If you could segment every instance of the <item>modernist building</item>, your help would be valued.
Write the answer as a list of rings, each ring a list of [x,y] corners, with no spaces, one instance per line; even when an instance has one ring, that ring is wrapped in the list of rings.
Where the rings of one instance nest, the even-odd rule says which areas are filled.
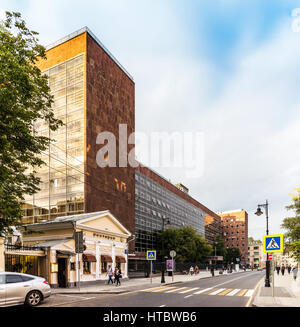
[[[215,218],[220,218],[213,212],[193,198],[188,193],[188,189],[180,184],[174,185],[151,169],[141,166],[136,169],[135,176],[136,183],[135,188],[135,252],[145,255],[146,250],[155,249],[157,244],[157,232],[162,230],[163,227],[178,227],[191,226],[201,235],[205,238],[205,216],[208,214]]]
[[[246,211],[242,209],[220,212],[218,214],[221,218],[222,228],[222,232],[225,245],[226,248],[238,248],[242,256],[241,260],[244,264],[248,264],[248,215]]]
[[[85,27],[69,35],[47,47],[47,60],[41,60],[37,64],[44,74],[48,74],[51,91],[54,97],[53,109],[56,117],[62,120],[66,124],[54,132],[50,131],[46,123],[38,121],[35,126],[35,134],[48,136],[55,140],[41,158],[47,163],[39,169],[37,175],[41,178],[40,191],[32,196],[26,196],[23,206],[24,213],[23,222],[27,224],[37,223],[54,220],[56,217],[109,210],[129,231],[134,232],[134,188],[135,184],[134,169],[130,167],[119,167],[119,161],[117,156],[117,168],[109,167],[100,168],[96,162],[96,156],[98,151],[103,145],[96,144],[97,135],[101,132],[111,132],[116,138],[116,149],[118,154],[120,149],[119,130],[119,124],[127,124],[127,134],[134,132],[135,86],[133,79],[89,29]],[[128,145],[128,154],[133,146]]]

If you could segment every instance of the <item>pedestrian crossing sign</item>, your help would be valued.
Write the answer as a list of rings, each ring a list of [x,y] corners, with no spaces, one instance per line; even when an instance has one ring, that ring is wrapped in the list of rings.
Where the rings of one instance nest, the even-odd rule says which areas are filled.
[[[263,251],[264,253],[283,252],[283,234],[277,234],[275,235],[267,235],[263,236]]]
[[[151,250],[153,251],[147,251],[147,260],[156,260],[156,250]]]

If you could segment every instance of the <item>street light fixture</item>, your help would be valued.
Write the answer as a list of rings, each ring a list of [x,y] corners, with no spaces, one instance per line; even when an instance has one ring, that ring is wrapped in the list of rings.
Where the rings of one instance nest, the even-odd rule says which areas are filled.
[[[162,270],[161,283],[165,283],[165,278],[164,273],[165,269],[165,265],[164,248],[164,243],[163,234],[162,236],[162,256],[161,254],[162,262]],[[167,218],[162,217],[162,232],[164,231],[165,223],[165,221]],[[170,223],[169,218],[167,221],[167,225],[171,224]]]
[[[262,215],[263,213],[261,209],[262,208],[264,208],[266,213],[266,235],[269,235],[268,220],[268,202],[267,199],[265,204],[259,204],[257,210],[255,214],[258,216]],[[270,287],[270,262],[267,253],[266,260],[266,274],[265,283],[265,287]]]

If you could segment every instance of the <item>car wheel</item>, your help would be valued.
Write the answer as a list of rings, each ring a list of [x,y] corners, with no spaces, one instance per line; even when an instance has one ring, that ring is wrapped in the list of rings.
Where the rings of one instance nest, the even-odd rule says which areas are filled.
[[[42,300],[42,294],[38,291],[34,290],[34,291],[29,292],[27,296],[26,295],[25,305],[32,307],[38,305]]]

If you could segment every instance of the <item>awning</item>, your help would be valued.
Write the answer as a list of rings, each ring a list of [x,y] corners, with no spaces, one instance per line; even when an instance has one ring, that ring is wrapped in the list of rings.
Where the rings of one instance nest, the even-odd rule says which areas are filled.
[[[62,255],[73,256],[76,254],[72,252],[71,251],[61,250],[60,250],[56,250],[57,255]]]
[[[97,261],[95,256],[91,254],[83,254],[82,256],[82,260],[85,262],[95,262]]]
[[[116,256],[116,262],[121,263],[126,263],[126,259],[124,257],[120,256]]]
[[[104,262],[111,262],[112,263],[113,262],[111,256],[107,255],[101,255],[101,261]]]

